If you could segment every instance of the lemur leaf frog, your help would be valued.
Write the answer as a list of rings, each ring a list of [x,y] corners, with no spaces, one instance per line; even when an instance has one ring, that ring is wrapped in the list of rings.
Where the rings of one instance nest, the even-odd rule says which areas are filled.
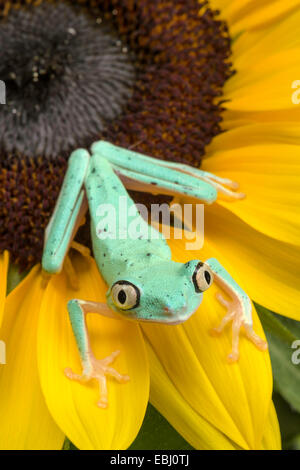
[[[68,302],[68,310],[72,327],[78,347],[83,368],[82,376],[68,369],[64,372],[70,379],[82,381],[97,379],[100,385],[100,397],[98,405],[104,409],[107,405],[106,375],[113,376],[118,382],[126,382],[130,377],[118,373],[111,365],[118,351],[101,360],[95,358],[90,346],[85,318],[88,313],[92,312],[109,317],[173,325],[186,321],[199,307],[203,294],[215,280],[231,298],[230,303],[219,294],[218,299],[229,310],[215,332],[220,333],[226,324],[232,321],[232,350],[228,358],[230,363],[239,359],[239,336],[242,325],[247,337],[262,351],[268,346],[253,330],[251,300],[215,258],[206,261],[192,260],[185,264],[172,261],[170,249],[163,235],[141,218],[146,235],[133,240],[130,236],[101,238],[97,232],[99,205],[110,203],[118,213],[120,206],[120,197],[126,197],[134,205],[125,188],[171,195],[185,195],[209,204],[216,200],[218,191],[234,198],[242,198],[242,194],[232,190],[238,188],[234,182],[188,166],[156,159],[116,146],[104,141],[93,143],[90,156],[88,150],[78,149],[71,155],[62,188],[52,217],[46,230],[42,267],[48,273],[53,274],[60,271],[71,243],[86,211],[90,211],[93,252],[99,271],[108,285],[106,304],[74,299]],[[117,232],[124,231],[128,228],[119,226]],[[139,217],[137,207],[135,216]]]

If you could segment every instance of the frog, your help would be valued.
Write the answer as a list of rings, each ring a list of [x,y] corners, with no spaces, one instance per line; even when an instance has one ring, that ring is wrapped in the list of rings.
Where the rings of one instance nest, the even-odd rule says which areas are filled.
[[[228,323],[232,322],[232,349],[227,358],[228,362],[235,363],[239,358],[239,342],[242,328],[247,338],[261,351],[267,350],[267,342],[258,336],[253,329],[252,304],[249,297],[216,258],[205,260],[193,259],[185,263],[173,262],[170,248],[164,235],[143,217],[127,191],[131,190],[185,197],[206,204],[214,204],[220,192],[235,200],[244,198],[244,193],[237,192],[238,184],[232,181],[184,164],[157,159],[101,140],[91,145],[91,150],[77,149],[71,154],[62,187],[53,213],[45,232],[44,249],[42,259],[42,270],[49,275],[58,274],[63,268],[64,262],[87,210],[90,215],[90,228],[94,259],[101,275],[108,286],[105,303],[73,298],[69,300],[67,307],[82,366],[82,374],[75,373],[69,368],[65,369],[66,378],[84,383],[96,379],[99,384],[98,408],[108,408],[107,378],[111,377],[121,383],[125,383],[130,379],[128,375],[120,373],[111,366],[120,351],[115,351],[103,359],[97,359],[94,355],[90,343],[86,320],[88,313],[95,313],[113,319],[169,325],[179,325],[186,321],[199,309],[204,293],[214,282],[230,297],[229,301],[219,292],[216,299],[228,310],[219,326],[213,329],[215,335],[221,334]],[[124,197],[131,209],[131,217],[138,221],[140,229],[136,237],[129,233],[127,215],[116,217],[122,210]],[[116,230],[113,234],[108,219],[106,224],[101,218],[103,207],[110,207]]]

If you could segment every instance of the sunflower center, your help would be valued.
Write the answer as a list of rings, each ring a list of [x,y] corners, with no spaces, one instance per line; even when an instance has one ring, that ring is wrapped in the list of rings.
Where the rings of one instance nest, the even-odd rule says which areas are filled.
[[[103,130],[104,124],[117,117],[130,97],[135,75],[128,50],[108,23],[100,17],[94,18],[75,7],[64,3],[56,4],[43,3],[38,6],[12,11],[2,23],[0,29],[0,77],[5,82],[7,90],[7,105],[0,108],[0,124],[2,132],[2,145],[4,152],[11,153],[16,151],[30,155],[42,154],[54,158],[63,152],[72,150],[78,145],[88,143]]]
[[[205,0],[70,0],[0,0],[0,80],[6,81],[8,105],[0,105],[0,191],[2,203],[0,207],[0,251],[6,249],[11,253],[11,259],[26,269],[41,259],[44,232],[51,215],[61,187],[70,152],[79,147],[89,148],[93,141],[103,139],[154,157],[200,166],[207,144],[221,131],[222,111],[222,92],[225,81],[232,75],[230,41],[227,26]],[[138,194],[133,195],[135,200],[146,203],[155,200]],[[82,226],[81,241],[88,240],[89,230]],[[162,202],[162,196],[158,196],[155,202]]]

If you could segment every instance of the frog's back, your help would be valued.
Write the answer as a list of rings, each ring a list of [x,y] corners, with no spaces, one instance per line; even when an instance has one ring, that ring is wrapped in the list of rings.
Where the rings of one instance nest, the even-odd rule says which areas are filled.
[[[100,155],[92,155],[85,181],[85,186],[88,200],[91,219],[91,232],[94,255],[98,266],[105,280],[110,284],[117,274],[147,263],[155,262],[155,259],[171,259],[170,250],[163,235],[146,222],[140,215],[137,208],[120,180],[113,170],[110,163]],[[130,218],[127,216],[130,209]]]

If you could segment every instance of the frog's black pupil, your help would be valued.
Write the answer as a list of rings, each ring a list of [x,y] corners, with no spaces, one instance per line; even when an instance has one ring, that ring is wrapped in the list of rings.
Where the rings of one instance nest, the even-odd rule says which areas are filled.
[[[207,271],[205,271],[204,274],[205,278],[207,282],[207,284],[210,284],[211,280],[211,276],[209,272]]]
[[[126,295],[125,291],[123,290],[121,290],[118,295],[118,300],[120,303],[120,304],[124,305],[126,301],[127,296]]]

